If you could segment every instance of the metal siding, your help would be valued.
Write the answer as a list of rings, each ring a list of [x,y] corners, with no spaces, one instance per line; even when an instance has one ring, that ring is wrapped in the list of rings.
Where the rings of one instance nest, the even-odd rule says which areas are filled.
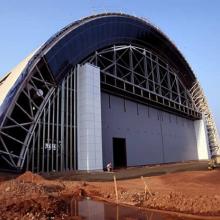
[[[127,166],[132,166],[148,164],[162,163],[180,161],[198,159],[196,148],[196,139],[193,121],[177,116],[140,104],[138,104],[132,101],[126,100],[124,106],[124,100],[125,99],[104,93],[102,93],[102,130],[103,152],[103,160],[104,166],[111,161],[113,162],[113,147],[112,138],[115,137],[126,138],[127,162]],[[110,97],[110,106],[109,103],[109,95]]]

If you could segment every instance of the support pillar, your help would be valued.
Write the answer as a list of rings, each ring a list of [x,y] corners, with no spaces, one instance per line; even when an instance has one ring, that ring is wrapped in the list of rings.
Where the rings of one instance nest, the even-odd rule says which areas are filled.
[[[198,160],[203,160],[210,159],[210,155],[208,139],[206,128],[206,126],[204,120],[205,119],[200,119],[202,120],[198,120],[194,121],[194,124],[196,136],[197,146]]]
[[[77,142],[78,170],[98,170],[103,169],[102,148],[102,138],[101,115],[101,101],[100,78],[100,69],[97,67],[87,63],[82,66],[78,66],[77,71]]]

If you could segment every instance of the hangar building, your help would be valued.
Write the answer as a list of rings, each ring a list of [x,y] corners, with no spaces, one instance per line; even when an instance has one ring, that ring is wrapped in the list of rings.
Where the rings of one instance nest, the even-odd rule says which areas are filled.
[[[107,13],[92,16],[76,21],[65,27],[3,77],[0,82],[0,170],[44,172],[74,170],[101,170],[108,162],[112,162],[115,168],[142,165],[206,159],[212,154],[219,154],[219,147],[217,131],[203,91],[195,75],[186,60],[171,40],[156,27],[144,19],[120,13]]]

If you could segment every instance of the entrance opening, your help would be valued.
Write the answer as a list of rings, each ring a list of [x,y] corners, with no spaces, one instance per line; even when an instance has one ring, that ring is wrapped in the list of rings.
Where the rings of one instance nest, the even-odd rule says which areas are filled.
[[[113,138],[113,154],[114,168],[116,168],[127,167],[127,163],[126,150],[126,139],[124,138]]]

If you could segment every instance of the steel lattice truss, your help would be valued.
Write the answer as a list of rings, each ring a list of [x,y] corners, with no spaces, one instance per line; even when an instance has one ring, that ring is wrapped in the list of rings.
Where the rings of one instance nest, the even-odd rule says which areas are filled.
[[[213,156],[214,155],[219,155],[220,153],[220,142],[216,126],[211,112],[208,106],[208,103],[205,95],[198,81],[196,81],[193,86],[190,90],[190,92],[192,95],[194,102],[197,107],[203,114],[206,122],[207,132],[209,143],[210,150]]]
[[[52,95],[55,88],[55,84],[52,75],[49,70],[45,61],[38,63],[32,71],[29,78],[23,82],[23,85],[20,90],[17,94],[13,102],[11,107],[8,111],[5,117],[0,130],[0,153],[1,163],[5,162],[5,168],[19,170],[23,168],[26,157],[27,152],[31,144],[30,144],[32,133],[36,126],[40,116],[48,99]]]
[[[37,64],[23,84],[6,115],[0,130],[0,160],[5,162],[5,168],[18,170],[27,169],[38,172],[62,171],[77,168],[76,155],[76,128],[77,130],[76,101],[76,67],[72,68],[59,86],[55,84],[52,75],[45,62],[42,64]],[[140,101],[191,119],[200,119],[202,114],[198,111],[190,93],[181,81],[176,70],[175,70],[155,54],[145,49],[130,45],[126,46],[114,46],[101,51],[97,51],[82,63],[88,62],[100,67],[102,90],[106,90],[110,92]]]
[[[159,57],[146,49],[130,45],[124,45],[120,46],[116,46],[97,52],[92,56],[85,60],[84,63],[89,62],[99,67],[102,74],[101,78],[102,84],[112,88],[118,89],[122,92],[128,93],[128,96],[132,94],[141,99],[149,101],[170,111],[174,111],[190,118],[200,118],[201,114],[197,109],[192,99],[191,95],[179,78],[177,72]]]

